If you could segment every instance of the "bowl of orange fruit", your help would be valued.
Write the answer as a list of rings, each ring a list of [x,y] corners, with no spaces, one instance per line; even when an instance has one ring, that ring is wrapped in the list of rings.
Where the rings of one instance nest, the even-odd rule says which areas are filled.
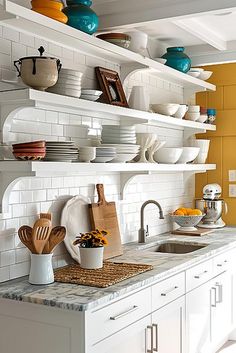
[[[180,227],[178,230],[189,231],[193,231],[197,230],[196,225],[200,223],[200,222],[204,216],[204,214],[199,209],[195,209],[182,207],[174,211],[170,216],[173,222],[177,223]]]

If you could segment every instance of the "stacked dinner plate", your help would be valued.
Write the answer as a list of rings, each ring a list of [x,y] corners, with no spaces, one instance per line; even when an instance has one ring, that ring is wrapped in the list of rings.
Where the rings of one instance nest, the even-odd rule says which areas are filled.
[[[49,92],[55,93],[63,95],[71,96],[79,98],[81,95],[81,82],[83,74],[81,72],[69,69],[63,69],[63,67],[59,73],[59,75],[58,80],[56,84],[48,89]]]
[[[103,144],[136,144],[136,139],[135,126],[121,126],[107,125],[103,125],[102,130],[101,138]]]
[[[98,146],[100,147],[96,147],[96,158],[91,162],[99,163],[103,163],[108,162],[112,160],[116,157],[116,148],[114,147],[108,147]]]
[[[116,150],[116,157],[110,162],[117,163],[124,163],[133,160],[139,153],[140,147],[139,145],[129,144],[103,144],[100,146],[105,147],[114,147]]]
[[[99,99],[103,92],[98,90],[82,89],[81,92],[81,97],[79,98],[91,101],[97,101]]]
[[[73,141],[47,141],[46,144],[46,156],[44,160],[48,161],[69,162],[75,161],[78,160],[78,149],[75,145]]]

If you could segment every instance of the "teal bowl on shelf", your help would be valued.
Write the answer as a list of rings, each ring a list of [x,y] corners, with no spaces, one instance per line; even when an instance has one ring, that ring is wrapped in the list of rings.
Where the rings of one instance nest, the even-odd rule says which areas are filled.
[[[162,58],[167,60],[165,64],[166,65],[184,73],[186,73],[190,70],[191,66],[191,60],[184,52],[185,48],[183,47],[169,47],[171,48],[167,48],[167,53],[162,56]]]
[[[63,11],[66,15],[68,18],[67,26],[68,25],[84,32],[91,35],[97,31],[99,20],[97,14],[89,7],[93,4],[91,0],[67,0],[67,7],[63,9]]]

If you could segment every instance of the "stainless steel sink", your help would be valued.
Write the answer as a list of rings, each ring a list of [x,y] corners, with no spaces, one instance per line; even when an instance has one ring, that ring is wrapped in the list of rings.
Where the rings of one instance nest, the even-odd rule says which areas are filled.
[[[149,247],[144,250],[155,252],[166,253],[182,254],[189,253],[199,250],[207,246],[209,244],[201,244],[180,242],[168,241],[170,242],[165,242],[157,244],[154,246]]]

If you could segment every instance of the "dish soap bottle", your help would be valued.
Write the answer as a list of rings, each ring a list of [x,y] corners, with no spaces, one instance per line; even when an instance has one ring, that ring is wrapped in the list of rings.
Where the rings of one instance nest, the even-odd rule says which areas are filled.
[[[99,22],[97,14],[89,7],[93,4],[91,0],[67,0],[67,7],[63,9],[63,11],[66,15],[68,18],[67,26],[68,25],[91,35],[96,32]]]

